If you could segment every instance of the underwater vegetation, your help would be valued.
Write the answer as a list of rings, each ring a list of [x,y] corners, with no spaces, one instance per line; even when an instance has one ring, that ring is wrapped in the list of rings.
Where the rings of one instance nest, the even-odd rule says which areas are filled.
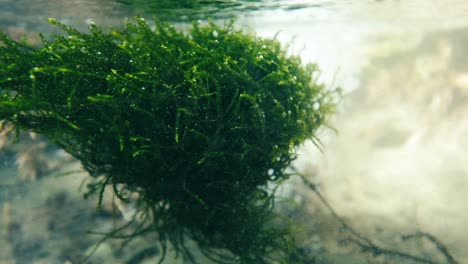
[[[157,21],[153,28],[142,19],[127,23],[122,28],[106,31],[92,24],[89,33],[83,33],[50,18],[51,23],[61,28],[65,34],[42,39],[42,47],[34,47],[23,41],[17,42],[0,32],[0,119],[3,127],[14,133],[29,131],[43,135],[79,160],[84,168],[96,181],[88,186],[88,195],[96,194],[100,207],[105,187],[112,186],[116,197],[125,203],[131,195],[137,196],[138,227],[133,235],[155,232],[164,257],[168,244],[188,262],[197,262],[192,253],[186,246],[186,239],[193,240],[205,256],[218,263],[293,263],[290,259],[297,254],[293,233],[294,223],[274,210],[274,188],[291,176],[287,171],[295,157],[296,148],[307,139],[317,140],[315,134],[334,110],[332,92],[316,81],[318,70],[315,64],[303,65],[299,57],[291,56],[275,39],[266,39],[235,29],[232,22],[223,26],[194,23],[188,32],[178,31],[168,24]]]

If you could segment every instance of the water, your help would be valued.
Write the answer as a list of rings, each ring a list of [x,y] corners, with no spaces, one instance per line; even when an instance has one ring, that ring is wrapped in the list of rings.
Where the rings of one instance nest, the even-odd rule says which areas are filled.
[[[16,36],[25,34],[33,38],[35,33],[42,31],[45,35],[58,32],[44,21],[50,17],[84,30],[91,21],[102,25],[117,26],[125,19],[140,15],[150,18],[155,15],[182,25],[193,19],[237,19],[237,25],[265,37],[276,37],[283,42],[291,44],[291,52],[300,54],[305,62],[317,62],[322,70],[321,80],[331,86],[341,86],[346,93],[333,125],[339,132],[321,131],[325,153],[320,153],[309,143],[303,147],[297,165],[302,171],[318,182],[326,196],[337,211],[362,231],[390,246],[398,244],[398,234],[418,230],[430,232],[446,243],[460,263],[468,263],[467,239],[463,231],[467,229],[468,218],[465,203],[467,199],[468,171],[464,153],[468,143],[468,50],[468,2],[459,0],[411,1],[217,1],[180,1],[177,5],[170,1],[134,1],[50,0],[46,1],[4,0],[0,2],[0,29]],[[56,179],[45,178],[38,183],[29,183],[34,192],[18,191],[19,195],[6,201],[22,209],[4,209],[3,220],[8,210],[11,218],[26,219],[21,232],[30,246],[16,247],[12,242],[9,249],[0,250],[0,258],[11,260],[35,245],[33,241],[49,241],[42,249],[22,258],[23,263],[39,260],[63,263],[71,255],[80,253],[69,249],[76,245],[71,235],[58,235],[47,228],[46,235],[31,231],[36,216],[53,207],[63,208],[64,204],[84,211],[93,209],[92,203],[78,206],[81,200],[75,192],[78,184],[61,182],[63,188],[70,191],[65,200],[61,198]],[[332,241],[336,239],[336,227],[324,216],[313,215],[320,211],[310,204],[304,203],[306,220],[321,227],[320,238],[324,245],[333,249]],[[299,200],[316,203],[312,195],[297,184],[291,184],[292,189],[284,191],[290,195],[300,194]],[[367,262],[365,257],[341,254],[332,257],[336,263]],[[74,234],[87,231],[86,227],[77,227],[71,222],[55,223],[55,229],[65,233],[66,228],[74,230]],[[61,255],[43,253],[56,247],[65,241]],[[110,263],[119,258],[107,256],[105,248],[98,252]],[[63,219],[76,216],[76,211],[64,210]],[[431,245],[402,245],[431,251]],[[82,222],[94,223],[96,216],[84,215]],[[88,248],[93,242],[80,240],[78,244],[81,248]],[[315,224],[316,217],[328,220]],[[65,201],[51,205],[56,199]],[[11,165],[6,170],[11,173]]]

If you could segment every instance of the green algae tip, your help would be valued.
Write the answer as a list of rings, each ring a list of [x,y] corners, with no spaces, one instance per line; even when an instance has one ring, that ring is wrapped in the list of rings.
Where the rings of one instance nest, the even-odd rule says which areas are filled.
[[[289,55],[277,40],[261,38],[234,28],[233,21],[222,27],[210,22],[206,27],[194,22],[188,32],[182,32],[163,22],[156,22],[153,28],[141,18],[108,32],[97,26],[90,27],[90,33],[83,33],[49,18],[50,23],[60,27],[66,35],[54,35],[39,48],[15,41],[0,32],[0,120],[11,124],[19,131],[32,131],[43,134],[79,160],[96,182],[88,186],[88,195],[96,194],[101,203],[105,185],[112,185],[119,199],[127,199],[122,193],[134,193],[137,198],[137,209],[146,221],[135,234],[155,232],[162,249],[169,243],[188,263],[197,261],[185,244],[187,238],[193,240],[205,256],[218,263],[286,263],[297,251],[292,230],[293,223],[274,209],[274,194],[268,191],[267,185],[278,185],[290,176],[285,171],[294,159],[296,147],[308,139],[312,139],[334,109],[332,93],[314,79],[319,69],[315,64],[303,65],[299,57]]]

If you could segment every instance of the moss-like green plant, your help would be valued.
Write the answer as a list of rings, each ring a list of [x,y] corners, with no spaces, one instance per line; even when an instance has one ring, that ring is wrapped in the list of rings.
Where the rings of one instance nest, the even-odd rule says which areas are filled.
[[[193,24],[188,33],[183,33],[164,23],[157,23],[154,30],[140,18],[134,23],[127,23],[122,29],[106,32],[94,25],[90,26],[90,33],[83,33],[53,20],[49,21],[64,30],[64,36],[54,36],[50,41],[43,38],[43,47],[35,48],[0,34],[0,120],[11,124],[18,131],[28,130],[45,135],[79,160],[92,177],[100,180],[89,187],[90,193],[96,193],[101,201],[105,185],[112,185],[118,198],[125,200],[121,187],[138,194],[138,208],[148,225],[139,231],[155,231],[164,250],[168,242],[188,261],[195,261],[185,246],[184,239],[193,239],[205,255],[218,262],[237,263],[269,263],[275,261],[287,262],[295,247],[289,221],[273,210],[274,196],[267,188],[268,183],[276,185],[288,178],[286,170],[295,156],[295,148],[305,140],[313,137],[333,108],[329,94],[315,79],[317,68],[312,64],[303,66],[298,57],[289,56],[276,40],[263,39],[234,29],[232,23],[225,26]]]

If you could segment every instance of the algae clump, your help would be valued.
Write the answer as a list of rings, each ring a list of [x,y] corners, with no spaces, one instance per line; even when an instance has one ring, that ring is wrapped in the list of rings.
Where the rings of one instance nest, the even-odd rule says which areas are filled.
[[[273,261],[286,262],[295,249],[289,221],[273,210],[274,194],[268,191],[267,185],[277,185],[289,177],[285,171],[294,159],[296,147],[305,140],[313,137],[333,109],[329,92],[314,80],[318,70],[315,64],[302,65],[299,57],[289,56],[276,40],[264,39],[234,28],[233,22],[221,27],[213,23],[203,26],[195,22],[187,33],[180,31],[161,21],[153,28],[142,19],[127,23],[120,29],[107,32],[92,24],[89,33],[83,33],[53,20],[49,22],[63,29],[64,34],[42,39],[43,47],[33,47],[0,34],[0,118],[18,131],[32,131],[46,136],[76,158],[97,182],[89,186],[89,193],[98,195],[100,204],[106,184],[113,186],[115,194],[123,201],[127,199],[123,191],[138,194],[137,208],[147,224],[136,233],[155,231],[164,252],[168,243],[188,261],[195,261],[183,240],[191,238],[206,256],[218,262],[235,263],[269,263]]]

